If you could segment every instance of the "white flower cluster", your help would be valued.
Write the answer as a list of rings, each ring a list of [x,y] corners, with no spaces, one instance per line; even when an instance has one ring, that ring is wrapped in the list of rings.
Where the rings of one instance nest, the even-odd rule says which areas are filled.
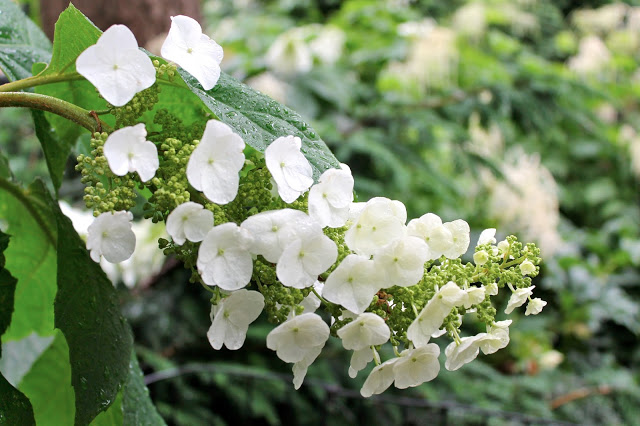
[[[174,206],[166,218],[166,230],[175,248],[190,243],[197,248],[197,276],[206,288],[215,287],[208,338],[213,348],[236,350],[243,345],[249,325],[256,320],[266,305],[264,290],[257,279],[258,291],[245,289],[253,277],[254,262],[259,256],[272,265],[279,284],[289,289],[306,289],[303,311],[291,308],[288,318],[268,334],[266,344],[284,361],[293,364],[294,386],[300,388],[308,368],[321,352],[330,334],[330,327],[315,311],[321,302],[332,308],[336,320],[343,321],[336,331],[345,349],[353,351],[349,373],[353,377],[373,360],[376,364],[360,392],[366,397],[383,391],[393,383],[399,388],[413,387],[435,378],[439,372],[440,348],[429,340],[447,333],[455,339],[446,349],[446,369],[455,370],[474,359],[481,349],[487,355],[508,345],[510,321],[489,321],[486,333],[460,338],[456,328],[448,326],[447,317],[459,307],[464,313],[476,310],[488,295],[498,294],[498,284],[472,286],[463,275],[434,289],[435,293],[419,312],[413,302],[397,302],[402,311],[415,314],[405,333],[389,327],[385,318],[370,310],[390,288],[416,292],[429,267],[435,270],[459,263],[454,261],[467,252],[470,242],[470,225],[460,219],[445,223],[433,212],[407,222],[407,210],[401,202],[381,197],[354,204],[353,191],[354,181],[348,166],[324,171],[314,185],[312,166],[302,152],[302,140],[293,135],[276,138],[264,151],[264,161],[277,193],[278,203],[292,204],[306,194],[308,212],[290,208],[253,213],[240,223],[230,221],[215,226],[213,208],[231,203],[239,195],[240,173],[245,164],[245,142],[227,124],[211,119],[185,167],[188,184],[201,194],[199,203],[188,201]],[[96,85],[107,101],[126,102],[147,83],[133,82],[132,77],[144,72],[142,67],[130,65],[139,58],[125,27],[115,26],[105,32],[95,47],[101,51],[88,50],[82,54],[102,57]],[[217,80],[222,49],[202,33],[195,20],[175,16],[162,54],[180,63],[207,88]],[[104,155],[112,172],[118,176],[136,172],[144,183],[153,178],[160,164],[155,144],[146,140],[144,123],[112,132],[104,143]],[[136,238],[131,226],[132,214],[126,211],[101,213],[89,227],[86,245],[95,261],[121,262],[133,254]],[[517,266],[522,276],[537,274],[537,267],[529,259],[509,257],[510,243],[505,241],[495,246],[495,228],[482,232],[474,258],[477,270],[491,258],[501,257]],[[526,315],[539,313],[546,302],[530,298],[534,286],[523,288],[521,282],[517,287],[507,284],[513,294],[505,312],[509,313],[529,300]],[[391,359],[381,363],[378,346],[399,339],[405,343],[404,350]],[[329,235],[337,229],[345,236],[341,250]],[[130,45],[127,67],[120,66],[124,53],[104,54],[111,50],[126,51]],[[79,57],[77,70],[84,68]],[[121,44],[116,50],[113,39]]]

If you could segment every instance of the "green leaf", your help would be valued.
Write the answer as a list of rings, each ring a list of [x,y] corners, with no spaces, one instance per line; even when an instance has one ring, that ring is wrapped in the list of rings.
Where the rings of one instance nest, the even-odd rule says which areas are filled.
[[[55,202],[51,206],[57,224],[58,232],[58,265],[57,274],[58,290],[55,300],[55,326],[62,330],[68,343],[73,385],[76,397],[76,411],[75,424],[88,424],[102,411],[106,410],[111,403],[116,399],[118,392],[129,376],[130,355],[132,350],[132,336],[128,324],[121,314],[115,289],[98,264],[91,259],[82,240],[75,231],[71,222],[60,210]]]
[[[2,152],[0,149],[0,178],[9,180],[12,178],[12,174],[11,169],[10,169],[8,160]]]
[[[12,81],[30,77],[33,63],[38,62],[48,62],[51,57],[51,45],[48,39],[32,21],[28,19],[16,4],[10,0],[0,0],[0,67],[8,78]]]
[[[15,293],[14,313],[9,328],[3,337],[3,341],[16,340],[25,337],[35,331],[42,336],[52,335],[54,326],[53,304],[56,293],[56,240],[57,230],[51,227],[51,210],[43,200],[47,200],[48,192],[41,181],[37,181],[26,191],[1,178],[0,180],[0,216],[6,223],[6,231],[14,236],[6,252],[6,267],[18,281]]]
[[[56,132],[49,123],[43,111],[37,110],[31,110],[34,123],[36,136],[37,136],[43,149],[49,172],[56,192],[57,192],[62,182],[62,178],[71,147],[68,139],[65,144],[58,138]]]
[[[5,379],[4,375],[0,375],[0,412],[0,422],[8,424],[23,425],[30,425],[35,424],[34,419],[33,409],[29,401],[26,396],[16,389]],[[4,253],[7,248],[9,241],[9,237],[0,230],[0,336],[4,333],[9,326],[14,304],[14,295],[17,281],[5,267],[5,257]]]
[[[123,423],[123,411],[122,407],[123,391],[121,390],[118,394],[116,399],[112,405],[105,411],[101,412],[90,424],[92,426],[108,426],[129,424],[131,423]]]
[[[143,374],[139,366],[135,353],[132,354],[129,370],[129,380],[124,391],[123,409],[124,413],[124,424],[129,425],[164,425],[165,423],[158,413],[149,396],[149,392],[144,382]]]
[[[74,6],[70,5],[66,10],[62,12],[55,26],[53,52],[49,65],[37,76],[62,76],[76,74],[75,62],[78,56],[87,48],[96,43],[101,34],[100,30]],[[102,110],[106,108],[106,103],[98,94],[93,85],[78,75],[78,79],[39,86],[35,89],[37,93],[48,95],[67,101],[88,110]],[[67,155],[72,145],[84,129],[76,124],[54,114],[47,114],[48,119],[55,129],[61,141],[66,141],[69,145],[65,147],[66,151],[60,155]]]
[[[69,348],[63,334],[57,329],[54,340],[45,352],[41,355],[21,381],[18,387],[29,399],[33,405],[35,416],[36,424],[42,424],[69,425],[73,423],[74,415],[74,390],[71,385],[71,368],[69,362]]]
[[[220,120],[228,125],[243,138],[246,143],[262,153],[274,139],[283,136],[292,135],[300,137],[302,141],[302,151],[313,167],[315,180],[326,169],[339,167],[338,161],[318,135],[298,114],[274,100],[241,83],[223,72],[215,88],[205,92],[195,78],[182,69],[177,70],[186,84]]]

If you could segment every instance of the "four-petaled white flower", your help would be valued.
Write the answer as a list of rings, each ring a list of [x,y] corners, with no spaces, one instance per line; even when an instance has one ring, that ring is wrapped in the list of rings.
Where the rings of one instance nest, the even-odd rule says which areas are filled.
[[[161,48],[161,55],[166,59],[174,62],[183,68],[195,77],[205,90],[210,90],[216,85],[221,73],[220,64],[223,57],[223,48],[203,33],[200,25],[195,19],[181,15],[171,17],[171,26],[167,37]]]
[[[88,228],[87,241],[86,246],[90,253],[92,259],[96,262],[100,262],[100,257],[103,256],[109,262],[114,263],[118,263],[130,258],[135,249],[136,238],[134,233],[131,228],[133,216],[131,212],[123,211],[116,212],[106,212],[99,215]]]
[[[407,226],[408,234],[423,239],[427,244],[430,251],[428,260],[438,259],[440,256],[451,248],[453,244],[453,237],[450,230],[444,226],[440,217],[432,213],[427,213],[419,218],[411,220]]]
[[[460,219],[442,224],[446,228],[451,232],[453,243],[450,248],[443,253],[446,258],[454,259],[459,257],[466,253],[470,243],[470,228],[467,222],[461,219]]]
[[[214,224],[214,217],[211,211],[206,209],[200,204],[192,202],[186,202],[175,208],[169,215],[166,221],[166,230],[176,244],[182,245],[187,240],[194,242],[202,241],[206,235],[212,228]]]
[[[351,174],[351,171],[347,165],[341,164],[342,169],[328,169],[321,175],[317,184],[311,187],[309,194],[308,201],[309,214],[319,225],[323,227],[327,226],[332,228],[341,227],[346,223],[349,215],[349,207],[353,200],[353,194],[354,180]]]
[[[483,353],[486,355],[492,354],[508,345],[510,339],[509,334],[509,326],[512,322],[512,320],[505,320],[503,321],[496,322],[489,326],[486,335],[479,340],[479,346]]]
[[[95,45],[91,46],[79,55],[76,61],[76,71],[88,80],[95,86],[106,101],[117,107],[123,106],[131,100],[135,94],[154,85],[156,78],[156,71],[150,59],[143,51],[139,50],[138,43],[130,29],[123,25],[113,25],[102,34]]]
[[[489,243],[490,244],[495,244],[496,242],[495,236],[496,232],[496,228],[488,228],[484,230],[483,230],[480,235],[477,244],[477,246]]]
[[[345,234],[345,241],[351,250],[359,254],[368,256],[373,255],[375,251],[396,239],[403,238],[406,234],[406,228],[405,224],[407,215],[405,206],[398,201],[391,200],[383,197],[375,197],[368,201],[354,222]]]
[[[360,392],[363,397],[369,397],[375,394],[379,394],[383,392],[394,382],[395,378],[393,366],[400,358],[392,358],[373,368],[363,385]]]
[[[527,260],[524,260],[520,265],[520,269],[522,274],[525,275],[530,275],[536,272],[536,267],[531,261]]]
[[[422,239],[411,236],[408,236],[395,240],[375,252],[373,257],[375,266],[381,277],[385,282],[384,287],[390,287],[395,285],[405,287],[414,285],[423,277],[424,271],[424,264],[427,260],[429,255],[429,249],[426,243]]]
[[[526,288],[519,288],[514,291],[509,299],[508,304],[504,312],[509,315],[514,309],[523,305],[531,295],[535,286],[531,286]]]
[[[276,184],[278,193],[282,200],[286,203],[292,203],[302,194],[307,191],[313,183],[312,170],[310,163],[301,152],[301,138],[290,135],[278,138],[267,147],[264,153],[266,165]]]
[[[329,328],[319,315],[312,313],[305,313],[288,320],[272,330],[267,336],[266,342],[269,349],[275,350],[278,357],[285,362],[294,363],[293,369],[294,377],[293,381],[295,389],[298,389],[302,384],[308,368],[320,353],[329,337],[330,332]]]
[[[541,312],[543,308],[547,303],[547,302],[539,298],[533,298],[535,299],[531,299],[527,305],[526,312],[525,310],[525,315],[536,315]]]
[[[245,340],[247,331],[250,324],[258,318],[264,306],[264,297],[260,292],[241,289],[234,292],[229,296],[221,300],[217,305],[212,307],[212,324],[208,331],[207,336],[211,345],[214,349],[219,350],[224,345],[231,350],[236,350],[242,347]]]
[[[400,389],[417,386],[423,383],[433,380],[438,374],[440,370],[440,364],[438,360],[440,349],[434,342],[427,345],[419,348],[406,350],[401,353],[399,359],[393,364],[394,382],[395,386]]]
[[[146,140],[147,133],[143,122],[134,126],[125,127],[115,131],[109,135],[103,147],[104,153],[110,168],[113,173],[119,176],[123,176],[130,172],[138,172],[141,181],[145,182],[153,178],[159,166],[159,162],[157,149],[154,143]]]
[[[218,120],[209,120],[201,140],[191,155],[188,162],[186,172],[189,183],[196,189],[203,192],[208,199],[217,204],[226,204],[232,201],[237,195],[239,183],[239,172],[243,167],[245,160],[243,151],[245,144],[241,137],[234,133],[230,127]]]
[[[342,339],[343,348],[350,350],[360,350],[372,346],[385,344],[390,338],[390,330],[383,319],[374,313],[366,312],[361,314],[353,321],[344,326],[337,331],[338,336]]]
[[[338,255],[338,251],[335,242],[325,235],[319,227],[310,230],[299,238],[290,243],[283,251],[278,261],[276,268],[277,276],[281,283],[286,286],[300,289],[308,287],[313,285],[317,279],[318,275],[326,271],[336,260]]]
[[[237,290],[247,285],[250,281],[253,269],[253,262],[249,250],[252,240],[249,233],[232,222],[228,222],[212,228],[204,238],[198,251],[197,266],[204,283],[211,286],[216,285],[224,290],[230,291]]]
[[[454,371],[475,359],[479,353],[481,340],[485,337],[487,333],[481,333],[474,336],[460,338],[460,344],[454,341],[450,343],[445,350],[446,359],[445,364],[445,368],[450,371]]]
[[[373,297],[381,288],[379,278],[376,273],[374,263],[365,256],[351,254],[347,256],[329,276],[326,281],[323,291],[323,297],[332,302],[339,304],[350,311],[358,314],[363,313],[372,301]]]

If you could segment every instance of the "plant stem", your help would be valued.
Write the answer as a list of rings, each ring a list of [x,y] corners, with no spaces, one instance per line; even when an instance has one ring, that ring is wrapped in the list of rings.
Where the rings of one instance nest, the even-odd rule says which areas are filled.
[[[38,76],[29,77],[27,78],[0,85],[0,92],[14,92],[33,87],[53,83],[83,79],[84,77],[77,73],[71,73],[67,74],[56,74],[42,77]]]
[[[0,93],[0,107],[23,107],[41,110],[53,113],[68,119],[87,129],[93,133],[100,129],[111,128],[107,125],[95,117],[88,111],[71,103],[50,96],[32,93],[22,92],[12,92]]]

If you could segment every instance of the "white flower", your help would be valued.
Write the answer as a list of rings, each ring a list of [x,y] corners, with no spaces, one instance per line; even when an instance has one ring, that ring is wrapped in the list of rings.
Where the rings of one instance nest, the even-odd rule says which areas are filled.
[[[245,159],[243,151],[245,144],[241,137],[234,133],[230,127],[218,120],[209,120],[201,140],[191,155],[188,162],[186,172],[189,183],[196,189],[203,192],[208,199],[217,204],[227,204],[236,197],[239,184],[239,172],[243,167]]]
[[[484,230],[483,230],[480,235],[477,244],[477,246],[485,244],[495,244],[496,242],[495,236],[496,232],[496,228],[489,228]]]
[[[269,145],[264,152],[266,165],[273,178],[276,183],[278,192],[283,201],[287,203],[291,203],[297,199],[300,195],[307,191],[313,182],[311,165],[301,151],[301,139],[292,135],[278,138]]]
[[[526,260],[521,263],[520,268],[521,271],[523,275],[530,275],[536,272],[536,267],[531,261],[527,260]]]
[[[532,286],[525,288],[519,288],[514,291],[511,296],[508,302],[507,308],[504,310],[505,314],[510,314],[514,309],[523,305],[531,295],[533,290],[536,286]]]
[[[488,253],[484,250],[480,250],[480,251],[475,252],[473,256],[473,259],[476,265],[483,265],[488,262],[489,258],[489,257]]]
[[[221,71],[220,66],[223,56],[223,48],[203,33],[200,24],[195,20],[187,16],[179,15],[171,18],[172,22],[168,35],[161,49],[161,54],[165,59],[175,62],[195,77],[206,91],[213,88],[219,79]]]
[[[347,165],[341,164],[342,169],[328,169],[321,175],[317,184],[311,187],[309,194],[308,201],[309,215],[323,227],[327,226],[334,228],[343,226],[347,221],[349,214],[349,207],[353,200],[353,192],[354,180]]]
[[[300,289],[308,287],[314,284],[320,274],[324,272],[336,261],[338,253],[336,244],[328,237],[324,234],[319,227],[317,230],[309,232],[301,238],[297,239],[289,244],[283,251],[279,259],[276,268],[277,278],[286,286]]]
[[[397,362],[399,358],[392,358],[377,366],[373,369],[367,378],[360,392],[363,397],[369,397],[375,394],[379,394],[383,392],[392,384],[395,378],[393,366]]]
[[[311,51],[322,63],[331,65],[335,63],[341,56],[345,40],[345,33],[339,27],[331,26],[323,26],[316,38],[310,42],[309,47]]]
[[[408,234],[423,239],[428,245],[430,252],[428,260],[438,259],[444,252],[449,250],[453,244],[453,237],[451,231],[444,226],[439,216],[432,213],[427,213],[419,218],[411,220],[407,226]]]
[[[385,287],[390,287],[394,285],[405,287],[414,285],[422,279],[424,272],[424,264],[427,260],[429,255],[429,249],[426,243],[422,239],[411,236],[395,240],[375,252],[373,259],[376,267],[380,275],[386,282]]]
[[[139,49],[134,35],[125,25],[113,25],[102,34],[95,45],[91,46],[79,55],[76,61],[76,71],[88,80],[95,86],[106,101],[117,107],[124,105],[132,99],[135,94],[153,85],[156,78],[156,71],[149,57]]]
[[[444,319],[451,311],[453,307],[461,305],[468,296],[468,294],[453,282],[449,282],[438,291],[434,296],[425,306],[407,330],[407,336],[413,343],[415,347],[419,347],[426,346],[432,335],[438,331]]]
[[[96,262],[100,262],[100,257],[103,256],[108,262],[115,263],[121,262],[129,258],[133,253],[135,248],[136,238],[134,233],[131,228],[133,216],[131,212],[123,211],[114,212],[106,212],[99,215],[88,228],[87,242],[86,246],[90,253],[92,259]]]
[[[306,233],[308,229],[318,227],[308,215],[301,211],[292,209],[280,209],[282,210],[264,211],[249,217],[240,226],[250,232],[254,239],[251,249],[252,253],[261,255],[270,262],[277,263],[283,251],[289,244],[298,239],[301,233]]]
[[[465,295],[463,299],[462,304],[466,310],[472,307],[470,306],[476,305],[482,302],[485,298],[485,286],[476,287],[472,286],[465,290]]]
[[[497,283],[493,282],[492,282],[485,287],[486,294],[492,296],[497,295],[499,291],[499,289]]]
[[[345,234],[345,241],[351,250],[359,254],[370,256],[381,247],[396,239],[406,236],[406,226],[404,225],[407,216],[406,209],[402,203],[382,197],[375,197],[368,201],[355,221]]]
[[[474,360],[478,354],[481,340],[486,336],[486,333],[481,333],[475,336],[461,338],[461,343],[458,345],[455,341],[448,345],[445,351],[446,359],[445,368],[450,371],[454,371],[466,364]]]
[[[426,346],[410,350],[406,350],[402,352],[400,358],[393,364],[393,371],[395,382],[395,386],[400,389],[417,386],[423,383],[433,380],[438,374],[440,370],[440,364],[438,360],[440,349],[437,344],[431,343]]]
[[[145,182],[153,178],[159,166],[159,162],[157,149],[154,143],[146,140],[147,133],[143,122],[134,126],[122,128],[111,133],[104,144],[104,154],[113,173],[119,176],[123,176],[130,172],[138,172],[141,181]]]
[[[200,204],[192,202],[186,202],[175,208],[169,215],[166,221],[166,228],[168,233],[176,244],[181,245],[187,240],[194,242],[202,241],[208,232],[212,229],[214,222],[213,213],[205,208]]]
[[[253,262],[248,248],[252,243],[250,234],[233,223],[229,222],[212,228],[205,237],[198,251],[197,266],[203,280],[209,286],[217,285],[224,290],[231,291],[240,289],[249,283],[253,269]]]
[[[535,298],[530,300],[527,306],[525,313],[525,315],[536,315],[541,312],[543,308],[547,303],[547,302],[539,298]]]
[[[467,250],[470,243],[470,229],[468,223],[461,219],[460,219],[442,224],[446,228],[451,232],[453,243],[451,247],[442,254],[449,259],[454,259],[459,257],[466,253]]]
[[[364,256],[351,254],[347,256],[329,276],[325,283],[322,296],[331,302],[339,304],[345,308],[355,313],[363,313],[372,301],[373,296],[381,289],[373,262]]]
[[[345,349],[358,351],[369,347],[386,343],[390,337],[390,330],[383,319],[379,316],[373,313],[366,312],[361,314],[353,321],[344,326],[337,331],[338,336],[342,339],[342,344]]]
[[[284,76],[291,76],[300,73],[305,73],[311,70],[313,65],[313,59],[311,51],[304,40],[305,32],[303,28],[293,28],[278,37],[269,48],[265,56],[265,62],[268,68]]]
[[[269,349],[276,351],[278,357],[285,362],[296,363],[304,360],[308,353],[316,351],[318,347],[322,348],[328,339],[330,332],[329,328],[319,315],[312,313],[307,313],[295,317],[286,321],[275,328],[267,335],[266,342]]]
[[[488,327],[488,331],[482,338],[478,340],[478,344],[483,353],[487,355],[494,353],[508,345],[510,339],[509,336],[509,326],[512,322],[512,320],[507,320],[494,323],[492,326]]]
[[[211,326],[208,331],[207,336],[211,345],[214,349],[219,350],[224,345],[231,350],[237,350],[243,345],[249,325],[258,318],[264,306],[264,298],[262,294],[256,291],[250,291],[245,289],[241,289],[234,292],[229,296],[221,300],[217,305],[212,307],[213,320]]]

